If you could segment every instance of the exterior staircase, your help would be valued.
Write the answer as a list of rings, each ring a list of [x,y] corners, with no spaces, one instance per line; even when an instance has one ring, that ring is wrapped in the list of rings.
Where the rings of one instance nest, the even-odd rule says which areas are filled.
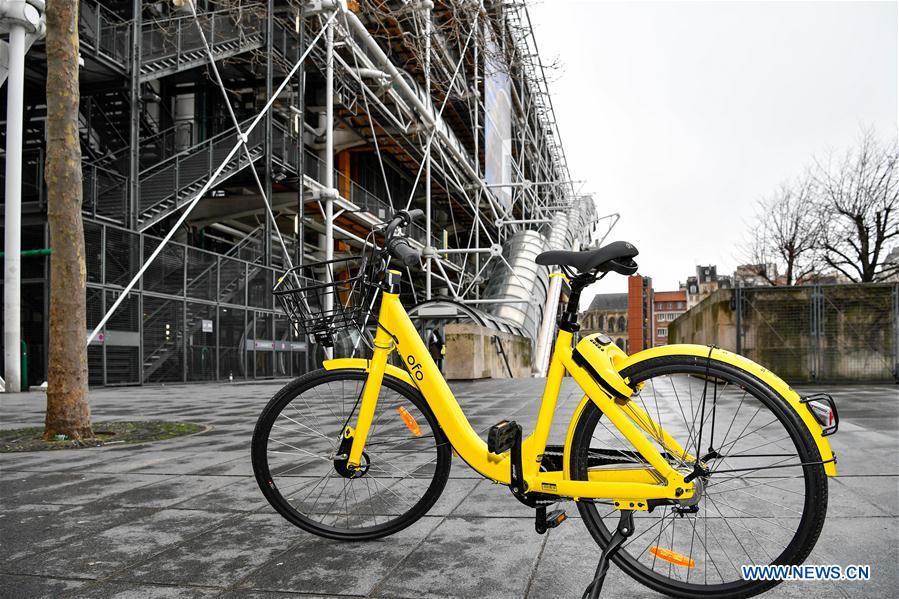
[[[164,219],[174,211],[191,201],[202,188],[231,150],[237,140],[235,128],[231,128],[167,159],[140,173],[141,196],[140,200],[139,229],[143,231]],[[218,185],[247,167],[251,163],[241,148],[231,159],[215,180],[213,186]],[[252,162],[264,155],[264,128],[260,124],[249,136],[248,145]],[[250,121],[241,124],[242,131],[246,129]]]
[[[142,82],[154,80],[185,70],[208,65],[208,56],[193,16],[187,15],[155,20],[145,23],[142,32],[142,42],[140,76]],[[265,29],[260,10],[253,10],[263,5],[248,5],[240,9],[229,9],[207,12],[199,15],[199,21],[217,62],[248,51],[262,49],[265,45]]]

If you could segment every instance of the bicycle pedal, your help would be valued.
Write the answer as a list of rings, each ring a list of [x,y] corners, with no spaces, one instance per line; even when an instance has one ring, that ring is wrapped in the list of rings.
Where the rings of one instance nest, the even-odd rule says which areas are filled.
[[[567,513],[563,510],[557,510],[547,513],[545,507],[538,507],[536,512],[535,527],[536,532],[543,535],[547,530],[558,526],[567,519]]]
[[[489,452],[498,455],[510,450],[513,446],[517,435],[522,429],[516,422],[503,420],[490,428],[488,433],[487,446]]]

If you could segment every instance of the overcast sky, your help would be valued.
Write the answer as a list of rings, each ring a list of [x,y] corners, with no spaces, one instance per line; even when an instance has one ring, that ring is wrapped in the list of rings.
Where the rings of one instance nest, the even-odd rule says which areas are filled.
[[[717,264],[720,272],[729,273],[742,260],[738,246],[752,217],[756,200],[771,193],[781,182],[799,174],[812,158],[851,147],[862,127],[871,127],[884,136],[896,134],[897,120],[897,8],[896,2],[624,2],[545,0],[529,8],[538,45],[545,62],[558,59],[562,68],[550,75],[555,110],[573,178],[586,179],[585,190],[595,192],[601,214],[619,212],[622,218],[607,240],[624,239],[639,247],[640,274],[653,277],[655,290],[674,290],[700,264]],[[591,292],[625,292],[625,278],[613,274]]]

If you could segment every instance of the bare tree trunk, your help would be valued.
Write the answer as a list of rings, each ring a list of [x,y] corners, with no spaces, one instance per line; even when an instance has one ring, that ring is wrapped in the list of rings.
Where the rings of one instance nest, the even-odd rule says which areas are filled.
[[[93,438],[87,393],[86,310],[86,274],[83,226],[81,215],[82,193],[81,155],[78,128],[79,98],[79,75],[78,0],[49,0],[46,11],[47,29],[46,41],[47,61],[47,155],[45,172],[48,195],[48,217],[51,241],[49,344],[47,405],[44,439],[62,434],[74,439]]]

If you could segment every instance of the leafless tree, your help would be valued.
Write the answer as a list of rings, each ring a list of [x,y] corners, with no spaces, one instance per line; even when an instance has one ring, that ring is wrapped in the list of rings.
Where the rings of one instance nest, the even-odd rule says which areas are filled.
[[[79,71],[78,0],[55,0],[47,3],[46,17],[47,23],[46,49],[47,59],[47,139],[46,178],[51,247],[48,382],[44,439],[50,439],[61,433],[75,440],[93,437],[87,392],[86,309],[86,275],[83,225],[81,215],[82,193],[81,152],[79,140]]]
[[[861,136],[857,149],[849,152],[836,164],[818,165],[816,178],[820,191],[817,209],[819,217],[820,245],[825,263],[855,282],[870,282],[886,278],[899,269],[899,265],[884,262],[890,250],[891,240],[899,240],[899,147],[894,139],[887,143],[880,142],[871,131]]]
[[[781,285],[790,286],[802,282],[817,271],[820,263],[818,254],[819,230],[816,214],[813,208],[815,204],[815,182],[811,177],[806,176],[791,184],[784,184],[774,195],[758,202],[756,213],[756,225],[745,248],[745,253],[751,265],[755,265],[757,272],[752,273],[763,278],[772,286]],[[775,272],[769,272],[765,265],[775,263],[784,278],[779,278]]]

